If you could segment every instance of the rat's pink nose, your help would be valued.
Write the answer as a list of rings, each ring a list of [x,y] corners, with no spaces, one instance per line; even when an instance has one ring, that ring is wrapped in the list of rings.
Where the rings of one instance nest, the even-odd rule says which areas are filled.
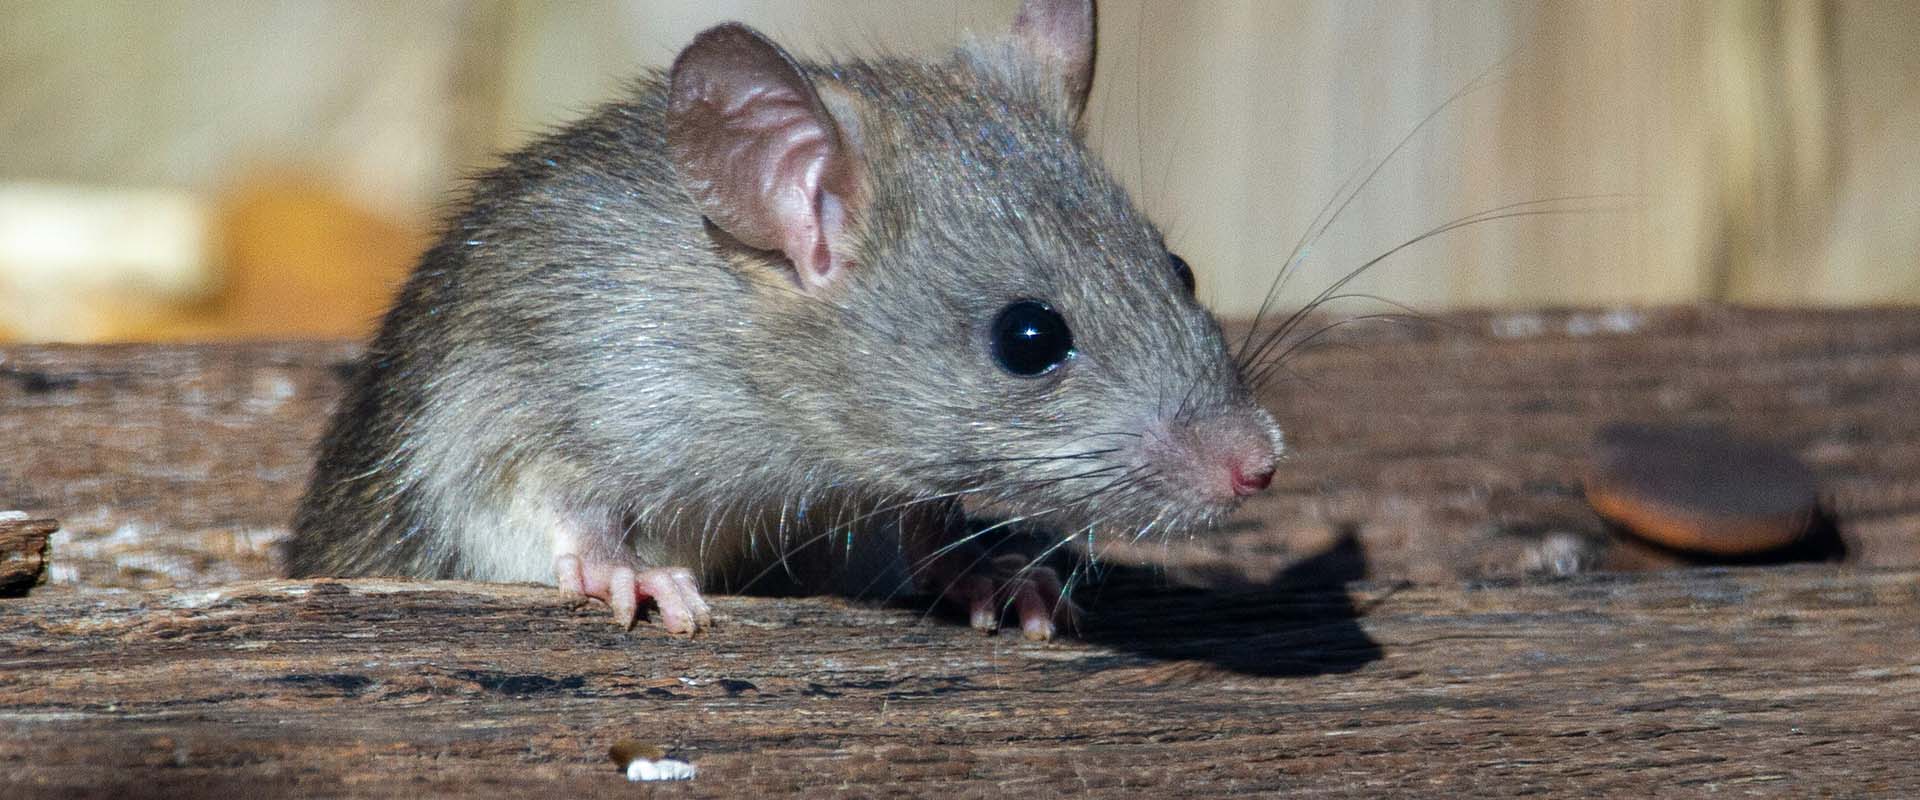
[[[1265,489],[1271,484],[1280,448],[1279,436],[1263,412],[1235,413],[1230,412],[1194,420],[1175,420],[1162,436],[1149,437],[1148,455],[1163,472],[1188,486],[1193,501],[1223,508]]]
[[[1266,489],[1270,484],[1275,470],[1270,464],[1246,469],[1237,465],[1231,468],[1232,485],[1236,495],[1245,497]]]

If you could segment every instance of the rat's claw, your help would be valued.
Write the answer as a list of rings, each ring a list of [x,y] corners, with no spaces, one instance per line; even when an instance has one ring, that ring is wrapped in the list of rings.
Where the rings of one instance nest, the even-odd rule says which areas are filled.
[[[607,600],[616,623],[623,628],[631,628],[638,614],[638,591],[636,583],[636,575],[630,567],[614,567],[608,575]]]
[[[563,594],[570,597],[579,597],[587,594],[581,561],[575,554],[561,554],[554,559],[556,585]]]
[[[1014,601],[1023,634],[1026,639],[1037,641],[1051,640],[1055,631],[1050,607],[1042,598],[1039,591],[1032,582],[1023,581],[1015,590]]]
[[[636,569],[626,565],[583,562],[575,553],[557,555],[554,564],[556,584],[561,591],[570,596],[592,597],[607,602],[616,624],[629,629],[639,616],[640,600],[650,597],[658,608],[663,627],[671,633],[690,634],[713,624],[711,610],[701,595],[691,570],[676,567]]]
[[[639,573],[633,580],[640,590],[651,597],[659,609],[663,626],[671,633],[691,634],[712,625],[711,611],[700,594],[690,571],[683,568],[653,568]]]
[[[1061,582],[1052,568],[1028,566],[1023,556],[1002,556],[995,564],[950,580],[942,594],[944,599],[967,610],[970,626],[985,633],[998,631],[1003,612],[1009,605],[1015,610],[1024,638],[1037,641],[1049,640],[1061,629],[1071,630],[1077,626],[1078,609],[1065,598]]]
[[[993,633],[999,628],[1000,612],[993,581],[984,575],[969,575],[960,578],[949,592],[949,597],[964,602],[967,608],[970,626],[976,630],[989,634]]]
[[[1024,637],[1030,640],[1043,641],[1050,640],[1058,630],[1074,631],[1078,626],[1079,610],[1066,596],[1058,576],[1051,568],[1039,567],[1027,571],[1015,597],[1015,601]]]

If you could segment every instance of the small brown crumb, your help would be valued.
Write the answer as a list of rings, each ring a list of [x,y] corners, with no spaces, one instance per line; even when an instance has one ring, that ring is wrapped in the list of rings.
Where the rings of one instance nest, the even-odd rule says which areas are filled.
[[[610,747],[609,756],[621,768],[629,782],[678,781],[693,780],[698,772],[693,764],[677,758],[668,758],[664,748],[631,740],[623,740]]]
[[[632,740],[621,740],[612,746],[608,752],[609,757],[624,770],[629,763],[638,759],[657,760],[664,757],[666,753],[665,749],[657,745],[647,744]]]

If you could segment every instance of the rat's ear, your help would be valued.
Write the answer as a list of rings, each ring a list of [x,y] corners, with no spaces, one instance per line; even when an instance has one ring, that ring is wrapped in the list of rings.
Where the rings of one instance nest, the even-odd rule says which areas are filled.
[[[1013,26],[1012,37],[1027,56],[1055,72],[1063,82],[1062,90],[1070,105],[1071,119],[1078,120],[1084,110],[1091,90],[1095,59],[1096,26],[1094,0],[1023,0]]]
[[[686,190],[715,225],[748,246],[784,252],[793,264],[800,285],[811,292],[837,280],[848,265],[845,233],[861,199],[860,168],[851,138],[796,62],[774,43],[746,26],[731,22],[703,31],[678,57],[671,68],[667,132],[669,152]],[[841,102],[843,113],[851,112],[850,102]]]

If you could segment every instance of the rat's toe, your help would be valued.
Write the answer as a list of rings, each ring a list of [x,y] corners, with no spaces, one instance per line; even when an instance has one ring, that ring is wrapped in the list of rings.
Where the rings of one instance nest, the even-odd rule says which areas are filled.
[[[710,609],[702,598],[690,572],[682,568],[656,568],[642,571],[634,578],[641,590],[652,598],[659,610],[663,627],[671,633],[690,634],[712,624]]]
[[[1072,631],[1077,627],[1078,609],[1066,596],[1060,580],[1052,568],[1038,567],[1026,571],[1016,591],[1015,602],[1024,636],[1031,640],[1042,641],[1049,640],[1060,630]]]
[[[623,628],[631,628],[638,615],[638,592],[634,571],[626,567],[616,567],[609,574],[609,580],[607,601],[610,607],[616,623]]]
[[[695,625],[702,628],[713,626],[713,621],[710,607],[704,599],[691,572],[685,569],[674,569],[673,574],[674,581],[681,590],[681,595],[688,601],[687,608]]]
[[[967,611],[970,626],[984,633],[996,633],[1006,611],[1011,608],[1017,617],[1022,634],[1027,640],[1048,641],[1061,631],[1071,631],[1077,627],[1079,610],[1065,597],[1061,582],[1053,570],[1045,567],[1028,567],[1023,559],[1018,569],[1001,563],[998,570],[976,566],[973,571],[948,581],[939,594],[943,600]]]
[[[556,585],[563,594],[570,597],[578,597],[587,595],[586,585],[581,560],[574,554],[563,554],[556,557],[554,564]]]
[[[1015,589],[1014,602],[1024,637],[1030,640],[1040,641],[1051,640],[1055,631],[1051,605],[1042,597],[1038,588],[1032,582],[1023,582]]]
[[[687,634],[712,625],[711,609],[700,595],[697,583],[691,571],[683,568],[636,568],[630,565],[583,561],[577,554],[566,553],[556,556],[554,564],[556,585],[566,595],[590,597],[606,601],[616,624],[629,629],[639,617],[641,601],[649,597],[658,608],[661,623],[669,632]]]
[[[970,627],[987,634],[994,633],[999,627],[1000,607],[997,601],[994,581],[983,575],[965,575],[953,581],[943,594],[948,601],[965,608],[968,614]]]

